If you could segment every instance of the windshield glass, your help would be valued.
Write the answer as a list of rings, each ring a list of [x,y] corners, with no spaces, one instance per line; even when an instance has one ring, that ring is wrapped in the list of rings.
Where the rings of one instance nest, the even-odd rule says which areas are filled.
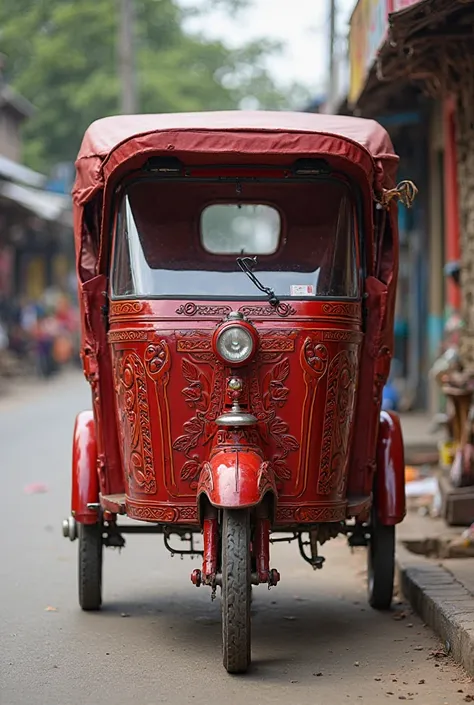
[[[351,193],[345,184],[336,180],[316,182],[247,182],[239,184],[224,182],[163,182],[147,180],[136,182],[128,187],[122,199],[116,227],[112,271],[112,292],[115,297],[150,297],[261,298],[262,294],[238,266],[237,259],[241,255],[258,257],[253,270],[263,286],[271,288],[278,297],[358,297],[354,209]]]

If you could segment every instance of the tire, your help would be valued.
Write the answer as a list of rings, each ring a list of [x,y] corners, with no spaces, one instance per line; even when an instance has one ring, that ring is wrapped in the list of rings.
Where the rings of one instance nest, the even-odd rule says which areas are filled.
[[[94,611],[100,609],[102,602],[102,563],[103,555],[102,532],[102,522],[92,525],[78,524],[78,531],[79,546],[78,557],[78,594],[80,607],[85,611]]]
[[[250,527],[250,516],[248,510],[230,510],[224,509],[222,523],[222,620],[223,664],[227,671],[234,674],[246,672],[251,659],[251,582]]]
[[[367,571],[368,575],[368,600],[371,607],[377,610],[389,610],[392,602],[395,570],[395,526],[387,526],[380,523],[374,507],[371,514],[371,534],[367,551],[368,561]]]

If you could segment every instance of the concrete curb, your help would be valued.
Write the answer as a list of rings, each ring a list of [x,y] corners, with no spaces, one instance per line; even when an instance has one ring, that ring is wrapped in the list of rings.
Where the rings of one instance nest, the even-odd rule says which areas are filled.
[[[397,578],[402,593],[414,609],[442,640],[452,657],[465,668],[469,675],[474,676],[474,596],[445,568],[434,561],[410,553],[401,543],[397,545]]]

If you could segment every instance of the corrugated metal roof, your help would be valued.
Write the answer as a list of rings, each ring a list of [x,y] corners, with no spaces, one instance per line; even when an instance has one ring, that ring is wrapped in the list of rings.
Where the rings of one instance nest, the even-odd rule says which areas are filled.
[[[44,187],[47,177],[11,160],[4,156],[0,155],[0,179],[14,182],[28,186],[38,188]]]
[[[14,202],[33,213],[38,217],[44,220],[65,222],[69,219],[62,217],[71,210],[71,198],[68,196],[35,189],[8,182],[4,182],[0,184],[0,196]]]

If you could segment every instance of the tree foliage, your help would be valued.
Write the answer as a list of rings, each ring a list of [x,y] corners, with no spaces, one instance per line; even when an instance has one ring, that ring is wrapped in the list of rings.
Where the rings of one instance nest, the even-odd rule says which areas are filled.
[[[34,168],[47,169],[52,163],[74,160],[84,130],[94,119],[119,112],[120,85],[117,68],[117,43],[119,20],[119,0],[3,0],[0,4],[0,51],[7,56],[6,77],[38,109],[25,128],[25,161]],[[264,59],[275,47],[267,43],[252,44],[236,51],[230,50],[222,43],[187,34],[182,27],[185,13],[174,0],[136,0],[136,61],[140,112],[165,112],[237,108],[245,98],[264,108],[286,107],[286,99],[275,87],[265,67]],[[245,4],[246,0],[226,0],[231,10]],[[216,0],[205,0],[204,5],[212,4]]]

